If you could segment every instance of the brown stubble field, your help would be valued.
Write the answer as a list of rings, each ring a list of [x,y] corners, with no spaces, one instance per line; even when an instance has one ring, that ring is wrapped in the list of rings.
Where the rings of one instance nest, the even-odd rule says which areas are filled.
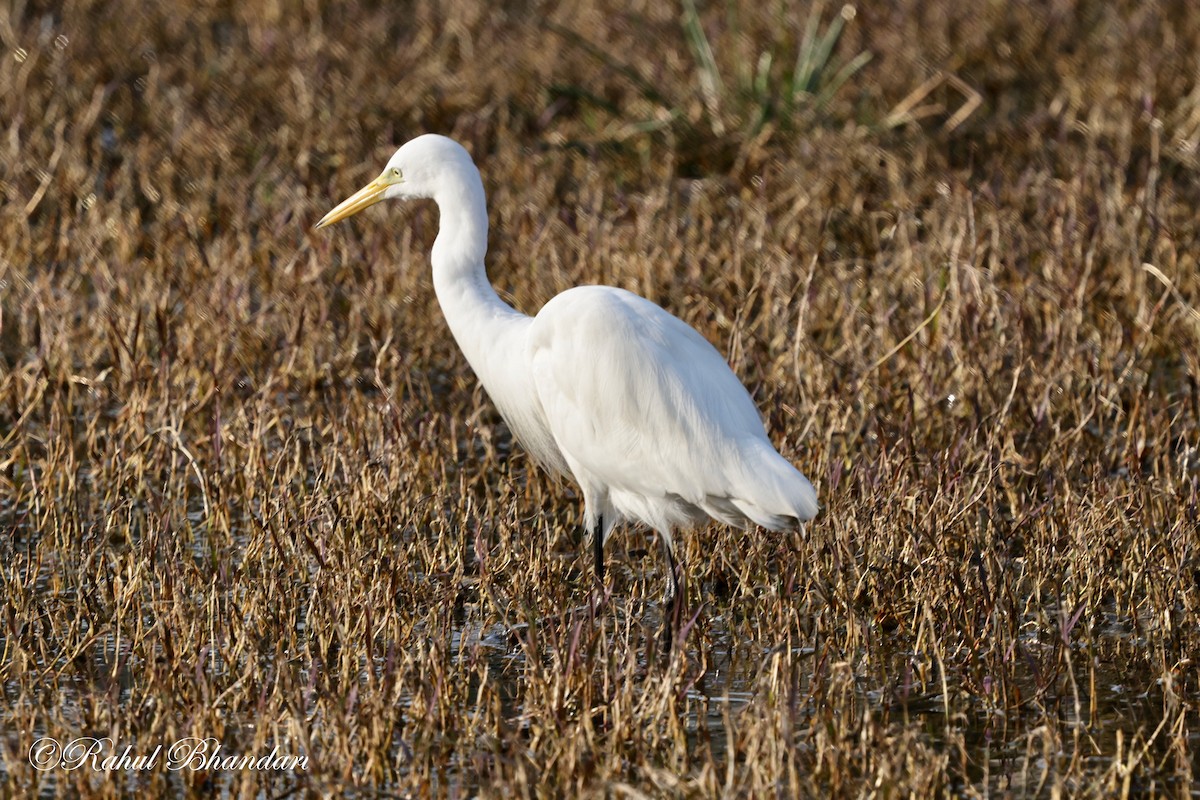
[[[65,2],[12,4],[0,14],[0,678],[0,787],[6,796],[161,794],[616,797],[1187,796],[1195,793],[1199,684],[1200,250],[1200,14],[1187,4],[1066,0],[1042,4],[899,0],[861,4],[801,88],[791,80],[801,41],[833,30],[840,4],[518,3],[499,13],[483,2],[389,4]],[[824,509],[802,537],[708,527],[679,538],[697,621],[673,656],[658,644],[664,563],[644,532],[625,530],[611,540],[606,602],[597,610],[578,496],[538,471],[511,438],[451,341],[433,295],[427,260],[438,218],[432,206],[380,208],[319,234],[311,223],[378,172],[396,145],[426,130],[458,137],[479,161],[491,204],[490,277],[526,313],[573,284],[610,283],[642,293],[694,325],[725,353],[762,408],[771,438],[816,484]],[[140,754],[187,737],[216,737],[228,754],[306,753],[307,770],[34,770],[28,755],[35,738],[105,737]]]

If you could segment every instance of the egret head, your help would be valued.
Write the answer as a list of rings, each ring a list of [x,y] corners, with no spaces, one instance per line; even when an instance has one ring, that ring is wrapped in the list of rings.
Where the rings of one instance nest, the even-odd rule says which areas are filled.
[[[448,185],[447,174],[460,173],[466,166],[468,175],[475,172],[471,157],[461,145],[449,138],[434,134],[426,134],[411,140],[398,149],[379,176],[326,214],[314,227],[321,228],[349,217],[378,202],[388,199],[405,199],[434,198],[438,189]]]

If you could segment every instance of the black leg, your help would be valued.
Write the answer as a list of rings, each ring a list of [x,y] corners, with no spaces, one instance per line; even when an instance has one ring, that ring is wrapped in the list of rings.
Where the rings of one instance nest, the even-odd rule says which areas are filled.
[[[597,518],[597,524],[591,533],[595,567],[595,575],[597,583],[603,583],[604,571],[603,548],[604,543],[603,536],[604,525],[602,516]]]
[[[663,550],[667,561],[668,571],[668,582],[664,598],[664,603],[671,603],[677,599],[679,590],[677,571],[677,565],[674,557],[672,548],[663,540]]]
[[[664,634],[665,643],[664,650],[668,652],[674,648],[677,633],[682,627],[685,620],[686,598],[686,582],[683,578],[682,565],[675,560],[672,547],[660,535],[660,541],[667,562],[668,572],[668,581],[664,599]]]

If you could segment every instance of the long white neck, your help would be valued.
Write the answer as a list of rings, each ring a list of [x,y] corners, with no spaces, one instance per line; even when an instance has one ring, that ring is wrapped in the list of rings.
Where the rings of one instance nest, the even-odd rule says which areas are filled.
[[[500,356],[510,344],[509,339],[524,329],[531,320],[505,303],[497,294],[487,278],[484,261],[487,245],[488,219],[484,190],[478,171],[472,166],[463,164],[440,175],[434,199],[439,208],[440,228],[431,253],[434,287],[441,308],[454,337],[469,363],[491,394],[496,381],[495,372],[504,361]]]

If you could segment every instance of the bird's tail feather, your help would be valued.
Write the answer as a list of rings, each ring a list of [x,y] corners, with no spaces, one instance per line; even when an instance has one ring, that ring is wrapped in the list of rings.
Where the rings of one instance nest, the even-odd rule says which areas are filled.
[[[793,527],[799,522],[811,520],[819,510],[816,493],[810,481],[766,442],[758,444],[759,451],[754,458],[740,460],[729,502],[746,518],[763,527],[774,530]]]

